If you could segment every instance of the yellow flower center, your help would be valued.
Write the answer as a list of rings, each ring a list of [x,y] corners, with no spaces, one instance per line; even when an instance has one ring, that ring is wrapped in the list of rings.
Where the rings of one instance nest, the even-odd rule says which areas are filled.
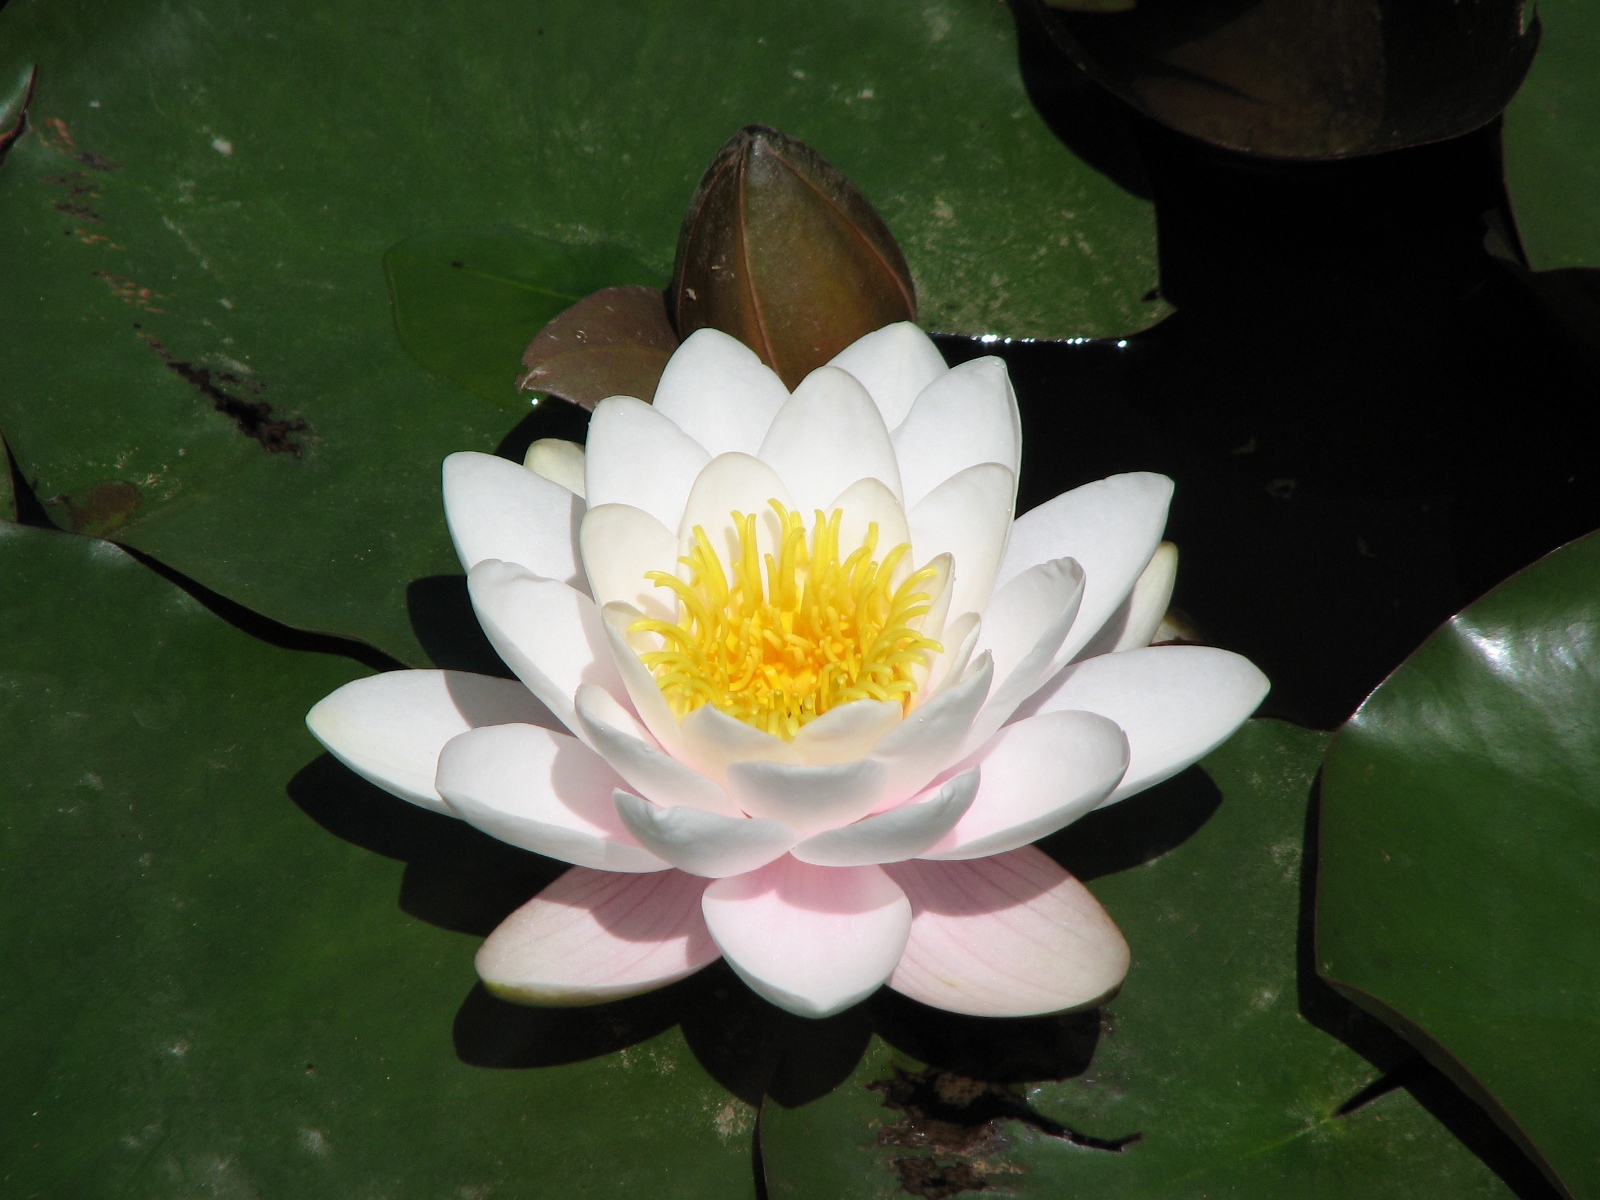
[[[842,511],[818,512],[809,538],[801,515],[772,500],[782,530],[777,555],[758,551],[756,514],[731,513],[738,535],[738,555],[727,571],[701,525],[694,528],[692,549],[681,561],[688,569],[688,583],[664,571],[649,572],[646,579],[677,594],[678,622],[644,619],[629,628],[661,635],[664,648],[640,654],[679,718],[707,704],[785,740],[829,709],[862,699],[899,702],[909,712],[920,684],[916,675],[942,647],[913,626],[930,610],[932,597],[926,586],[939,572],[926,566],[893,587],[892,576],[912,548],[903,543],[876,560],[878,526],[870,524],[863,544],[841,560],[838,542]]]

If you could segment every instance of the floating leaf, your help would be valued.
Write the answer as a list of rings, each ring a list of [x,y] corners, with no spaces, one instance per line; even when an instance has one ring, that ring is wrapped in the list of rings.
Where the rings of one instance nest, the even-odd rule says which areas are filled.
[[[0,81],[40,65],[29,128],[0,167],[1,428],[41,496],[58,496],[116,478],[138,486],[144,501],[116,536],[229,598],[292,626],[361,638],[408,662],[426,665],[430,603],[449,590],[455,617],[466,613],[439,502],[439,461],[452,450],[495,450],[517,416],[419,368],[398,340],[380,260],[405,239],[452,230],[515,230],[569,247],[624,246],[649,278],[590,278],[542,312],[509,317],[504,288],[463,295],[435,276],[411,327],[455,332],[432,349],[458,365],[440,368],[514,404],[520,353],[546,319],[601,285],[668,282],[684,209],[701,169],[732,131],[756,119],[776,124],[824,151],[878,207],[908,255],[930,327],[1038,337],[1124,333],[1157,319],[1153,211],[1064,149],[1029,104],[1018,72],[1011,18],[1001,4],[826,2],[799,10],[727,0],[635,7],[486,0],[469,6],[390,0],[350,0],[333,15],[299,0],[13,0],[0,11]],[[573,434],[564,405],[543,405],[522,435]]]
[[[1600,1196],[1600,1167],[1588,1114],[1600,1083],[1600,945],[1593,933],[1600,920],[1600,723],[1600,535],[1591,535],[1546,557],[1497,588],[1444,626],[1375,691],[1339,735],[1329,754],[1324,777],[1317,929],[1318,969],[1336,988],[1394,1025],[1479,1100],[1571,1196]]]
[[[400,342],[421,365],[483,397],[526,409],[525,389],[556,390],[525,381],[523,353],[529,339],[591,293],[614,284],[645,284],[659,277],[627,250],[610,244],[567,244],[508,230],[485,233],[449,232],[418,235],[394,246],[383,256]]]
[[[1461,3],[1418,3],[1413,0],[1262,0],[1242,4],[1232,0],[1143,0],[1121,12],[1069,11],[1032,0],[1053,36],[1085,72],[1135,107],[1177,130],[1231,149],[1283,158],[1335,158],[1377,153],[1445,139],[1483,126],[1501,113],[1523,79],[1538,43],[1538,24],[1521,0],[1467,0]]]
[[[1336,1113],[1378,1073],[1363,1057],[1304,1017],[1299,980],[1300,859],[1308,796],[1327,735],[1257,719],[1204,761],[1204,769],[1092,816],[1046,842],[1046,849],[1084,878],[1124,929],[1135,959],[1121,994],[1107,1005],[1099,1037],[1074,1048],[1042,1022],[981,1022],[922,1011],[878,1028],[911,1055],[979,1078],[918,1077],[928,1086],[909,1111],[890,1067],[918,1065],[880,1049],[868,1056],[852,1081],[818,1102],[792,1109],[769,1105],[762,1116],[762,1145],[771,1196],[862,1198],[951,1196],[980,1186],[1010,1196],[1086,1200],[1315,1197],[1319,1200],[1508,1197],[1510,1191],[1405,1092],[1392,1092],[1344,1117]],[[1007,1063],[997,1047],[1032,1046],[1035,1062]],[[1002,1103],[981,1081],[1028,1082]],[[1355,1041],[1372,1029],[1338,1023],[1337,1013],[1323,1021]],[[880,1006],[904,1012],[906,1006],[880,996]]]
[[[608,396],[625,395],[650,401],[667,362],[678,343],[661,289],[634,286],[602,288],[556,317],[536,335],[522,356],[525,373],[518,382],[521,389],[547,392],[590,409]]]
[[[0,1024],[12,1032],[0,1084],[0,1171],[7,1196],[281,1196],[297,1198],[636,1195],[708,1200],[749,1194],[751,1110],[706,1076],[677,1030],[642,1006],[612,1005],[586,1014],[507,1011],[476,990],[472,959],[483,931],[561,868],[375,791],[323,756],[302,725],[307,707],[361,670],[344,659],[273,648],[231,628],[108,542],[0,524],[0,756],[8,775],[0,833]]]
[[[704,174],[685,217],[669,296],[680,337],[707,325],[733,335],[755,350],[790,388],[859,338],[892,322],[916,320],[916,292],[901,250],[880,216],[844,175],[808,145],[775,129],[749,125],[724,144]]]

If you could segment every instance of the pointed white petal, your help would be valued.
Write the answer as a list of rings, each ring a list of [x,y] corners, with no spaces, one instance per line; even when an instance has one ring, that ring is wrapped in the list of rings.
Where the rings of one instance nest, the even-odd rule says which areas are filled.
[[[967,733],[988,694],[993,678],[992,658],[984,654],[960,682],[949,685],[932,698],[916,708],[876,746],[871,757],[884,765],[888,773],[883,799],[893,803],[919,792],[934,776],[957,759]]]
[[[703,328],[692,333],[672,355],[657,386],[653,406],[714,456],[728,452],[756,454],[775,414],[790,397],[780,378],[740,341],[716,329]]]
[[[853,821],[869,813],[882,797],[889,771],[871,759],[848,763],[816,766],[769,762],[739,762],[728,767],[728,791],[745,813],[778,821],[804,836]]]
[[[988,649],[994,656],[997,682],[968,733],[962,753],[970,753],[980,748],[1055,671],[1059,649],[1076,615],[1082,595],[1084,575],[1073,560],[1065,559],[1035,566],[1008,582],[992,599],[978,641],[978,649]]]
[[[900,724],[904,714],[903,706],[898,702],[864,699],[845,704],[802,726],[790,744],[805,763],[820,765],[848,762],[865,756],[893,729]]]
[[[803,760],[799,751],[788,742],[718,710],[708,704],[688,714],[680,724],[686,756],[710,777],[720,781],[726,780],[728,767],[733,763],[744,761],[767,761],[800,764]]]
[[[1085,887],[1037,849],[1029,847],[1000,856],[958,863],[909,862],[884,868],[906,892],[914,913],[908,944],[889,984],[893,989],[924,1004],[949,1011],[991,1017],[1033,1016],[1088,1007],[1107,998],[1121,983],[1131,962],[1127,945],[1113,921]]]
[[[685,757],[682,732],[677,718],[672,712],[654,677],[638,656],[636,645],[655,635],[630,633],[632,625],[645,617],[639,610],[622,602],[612,601],[601,609],[603,632],[609,646],[611,658],[635,711],[658,744],[675,759]]]
[[[657,989],[689,975],[721,957],[700,913],[706,880],[671,870],[647,875],[619,874],[576,867],[566,872],[500,924],[478,951],[475,966],[489,992],[510,1002],[551,1007],[585,1005],[612,1001]]]
[[[1056,712],[1024,719],[1002,729],[981,755],[982,780],[972,807],[948,835],[920,856],[931,859],[970,859],[1008,852],[1054,832],[1096,808],[1119,782],[1128,764],[1128,741],[1114,722],[1089,712]]]
[[[600,606],[614,600],[631,604],[655,619],[671,622],[676,619],[676,599],[670,590],[658,586],[645,577],[647,572],[660,571],[672,575],[677,570],[678,537],[647,512],[627,505],[609,504],[590,508],[584,517],[580,532],[583,562],[590,584],[590,591]]]
[[[837,368],[824,366],[809,374],[774,418],[757,456],[772,467],[784,481],[799,510],[808,518],[858,479],[876,478],[898,497],[902,494],[898,463],[882,416],[866,390],[854,377]]]
[[[471,601],[486,636],[510,669],[568,728],[576,730],[572,699],[580,684],[591,683],[618,694],[623,688],[610,652],[599,610],[588,596],[555,580],[543,579],[518,566],[488,559],[474,567],[468,579]]]
[[[953,555],[953,590],[949,609],[956,613],[975,612],[982,615],[993,590],[1011,522],[1015,478],[1007,468],[989,462],[969,467],[941,483],[908,512],[915,560],[922,562],[947,551]]]
[[[524,456],[525,468],[565,488],[581,498],[585,496],[585,480],[586,464],[584,447],[576,442],[558,438],[543,438],[532,442]]]
[[[446,522],[464,570],[469,572],[480,562],[493,559],[520,564],[538,575],[587,589],[577,557],[577,533],[585,508],[582,498],[509,460],[474,452],[459,452],[444,459],[443,486]]]
[[[669,806],[685,805],[730,816],[743,816],[739,809],[716,782],[661,750],[657,742],[609,692],[587,685],[579,688],[576,699],[577,716],[587,741],[633,788],[655,802]]]
[[[976,464],[993,462],[1009,469],[1015,482],[1021,459],[1020,415],[1004,362],[991,356],[960,364],[929,385],[916,400],[903,424],[893,432],[893,441],[902,473],[906,505],[913,507],[943,481]]]
[[[446,742],[472,728],[511,723],[554,725],[557,719],[520,682],[456,671],[412,670],[388,672],[347,683],[317,703],[306,716],[309,731],[341,762],[374,785],[422,807],[453,815],[433,785],[439,754]]]
[[[785,856],[755,872],[713,882],[702,896],[702,910],[708,929],[735,972],[756,992],[787,1011],[811,1018],[835,1014],[869,996],[893,972],[906,944],[912,911],[903,893],[880,867],[828,868],[810,866]]]
[[[878,533],[874,558],[881,561],[893,547],[911,542],[909,527],[905,511],[893,493],[876,478],[857,480],[831,501],[823,511],[830,513],[835,509],[841,510],[839,545],[841,558],[846,557],[864,542],[870,526],[876,524]],[[908,556],[896,573],[895,583],[910,573],[912,566]],[[814,523],[811,514],[805,513],[809,529]]]
[[[919,856],[946,835],[966,813],[978,790],[980,769],[973,768],[899,806],[836,829],[817,834],[793,847],[792,853],[798,860],[820,866],[845,867],[897,862]]]
[[[1016,519],[996,581],[1001,586],[1031,566],[1064,556],[1076,560],[1085,573],[1085,590],[1079,613],[1057,659],[1064,664],[1086,646],[1121,606],[1160,543],[1174,486],[1167,477],[1145,472],[1113,476],[1066,492]]]
[[[1170,607],[1178,560],[1177,548],[1172,542],[1162,542],[1136,582],[1129,596],[1090,642],[1074,657],[1083,658],[1149,646]]]
[[[670,529],[677,529],[692,483],[711,455],[667,417],[636,398],[618,396],[601,401],[594,410],[589,427],[586,457],[586,495],[590,506],[620,502],[645,510]]]
[[[886,427],[892,430],[903,421],[921,391],[948,371],[936,344],[920,329],[910,322],[897,322],[865,335],[837,355],[827,364],[846,371],[856,378],[869,393],[882,414]]]
[[[682,871],[713,879],[743,874],[763,866],[787,852],[797,839],[795,834],[779,822],[742,816],[730,817],[688,807],[663,807],[619,789],[613,797],[619,818],[644,847]]]
[[[1249,660],[1225,650],[1197,646],[1154,646],[1085,660],[1068,668],[1046,691],[1038,711],[1082,710],[1107,716],[1123,729],[1130,745],[1130,761],[1125,777],[1105,803],[1112,803],[1161,782],[1199,760],[1223,742],[1255,711],[1270,689],[1269,681]]]
[[[501,725],[472,730],[449,741],[440,755],[435,787],[453,812],[472,825],[507,843],[564,861],[601,870],[627,872],[648,872],[666,869],[668,864],[643,848],[617,817],[610,795],[623,782],[598,755],[574,738],[532,725]]]
[[[693,529],[703,527],[726,572],[737,559],[739,547],[737,529],[729,515],[734,512],[757,516],[758,548],[762,555],[774,552],[781,528],[769,502],[776,499],[787,508],[793,508],[788,490],[772,468],[754,457],[739,453],[727,453],[715,458],[696,478],[681,520],[677,527],[679,554],[686,556],[693,544]]]

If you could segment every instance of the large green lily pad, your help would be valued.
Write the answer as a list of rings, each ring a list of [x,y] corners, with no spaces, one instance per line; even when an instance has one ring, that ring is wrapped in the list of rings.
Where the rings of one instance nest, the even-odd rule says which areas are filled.
[[[1128,332],[1156,317],[1153,212],[1059,145],[1029,104],[1019,79],[1010,14],[999,4],[932,3],[756,5],[730,0],[625,6],[492,0],[471,5],[359,0],[332,9],[305,1],[15,0],[0,15],[0,82],[40,65],[31,127],[0,168],[0,310],[8,331],[0,350],[0,420],[28,476],[63,519],[100,484],[132,488],[102,528],[227,596],[291,625],[363,638],[410,662],[426,661],[405,606],[409,581],[454,570],[438,504],[438,462],[453,449],[493,449],[517,416],[425,372],[400,348],[380,262],[388,249],[418,234],[506,229],[579,246],[613,245],[667,282],[679,224],[697,177],[729,134],[751,120],[775,124],[817,146],[880,208],[911,259],[930,328],[1029,336]],[[561,276],[549,290],[566,295],[593,281]]]
[[[949,1128],[884,1107],[891,1067],[918,1065],[883,1048],[865,1060],[855,1078],[824,1100],[792,1110],[769,1105],[762,1118],[763,1152],[772,1197],[890,1198],[904,1184],[926,1187],[922,1195],[955,1195],[937,1188],[965,1183],[1013,1196],[1162,1200],[1211,1198],[1504,1197],[1510,1191],[1404,1091],[1393,1091],[1341,1117],[1338,1109],[1380,1074],[1370,1062],[1303,1016],[1297,980],[1302,841],[1310,789],[1327,736],[1273,721],[1254,721],[1204,762],[1204,770],[1071,828],[1046,846],[1085,877],[1116,867],[1090,884],[1129,938],[1135,960],[1121,994],[1107,1005],[1093,1058],[1068,1079],[1030,1083],[1021,1094],[1031,1109],[965,1144]],[[1105,854],[1115,820],[1148,833],[1152,849],[1206,817],[1216,812],[1183,844],[1146,865]],[[1106,1142],[1142,1135],[1119,1151],[1075,1143],[1061,1128]],[[944,1097],[959,1103],[972,1094],[944,1080]],[[1339,1029],[1359,1042],[1359,1025]]]
[[[1572,267],[1600,267],[1600,163],[1594,149],[1600,142],[1600,74],[1594,67],[1600,52],[1600,10],[1583,0],[1540,0],[1537,11],[1544,31],[1538,53],[1519,94],[1505,112],[1504,134],[1507,182],[1515,210],[1518,228],[1532,268],[1539,270]]]
[[[691,1055],[668,1007],[627,1004],[557,1014],[508,1009],[473,989],[476,936],[558,868],[368,788],[324,757],[301,723],[306,707],[361,670],[343,659],[273,648],[234,630],[108,543],[0,523],[0,760],[7,765],[0,812],[0,1017],[8,1039],[0,1084],[0,1194],[19,1197],[441,1197],[637,1195],[720,1199],[749,1194],[751,1109],[711,1080]]]
[[[1341,991],[1395,1024],[1490,1109],[1572,1196],[1600,1196],[1600,1158],[1588,1119],[1600,1086],[1600,944],[1593,933],[1600,922],[1600,721],[1600,535],[1589,535],[1529,567],[1454,618],[1379,687],[1340,733],[1328,757],[1324,787],[1317,920],[1318,970]]]

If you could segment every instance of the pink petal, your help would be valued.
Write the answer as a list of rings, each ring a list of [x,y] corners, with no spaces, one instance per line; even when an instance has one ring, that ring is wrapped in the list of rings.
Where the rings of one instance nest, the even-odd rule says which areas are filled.
[[[819,866],[849,867],[902,861],[922,854],[948,833],[968,810],[978,790],[979,770],[974,768],[901,805],[840,828],[819,833],[795,846],[792,852],[797,860]]]
[[[1128,742],[1115,722],[1088,712],[1057,712],[1028,718],[1002,729],[979,758],[982,776],[975,801],[951,832],[920,857],[935,859],[973,859],[1007,852],[1054,832],[1096,808],[1112,791],[1128,767]]]
[[[713,882],[703,894],[702,909],[708,929],[731,966],[752,989],[779,1007],[802,1016],[825,1018],[869,996],[893,972],[906,944],[912,910],[900,888],[878,867],[829,868],[810,866],[785,856],[755,872]]]
[[[602,1003],[653,990],[686,977],[720,956],[699,912],[706,880],[671,870],[649,875],[623,875],[577,867],[566,872],[508,918],[487,939],[476,956],[476,967],[487,988],[502,999],[527,1004],[566,1006]]]
[[[907,862],[884,868],[910,898],[913,914],[909,941],[888,986],[931,1007],[979,1016],[1022,1017],[1094,1006],[1120,986],[1129,966],[1129,949],[1116,925],[1085,887],[1037,849],[1029,847],[995,857],[955,863]]]
[[[797,839],[793,832],[776,821],[743,817],[729,817],[685,806],[664,808],[619,789],[612,794],[618,817],[643,846],[674,867],[698,876],[722,878],[750,872],[785,854]]]
[[[575,738],[531,725],[499,725],[472,730],[451,740],[440,753],[436,786],[450,809],[468,823],[509,844],[564,861],[601,870],[624,872],[652,872],[666,869],[668,864],[643,848],[618,819],[610,796],[622,781],[599,756]]]

